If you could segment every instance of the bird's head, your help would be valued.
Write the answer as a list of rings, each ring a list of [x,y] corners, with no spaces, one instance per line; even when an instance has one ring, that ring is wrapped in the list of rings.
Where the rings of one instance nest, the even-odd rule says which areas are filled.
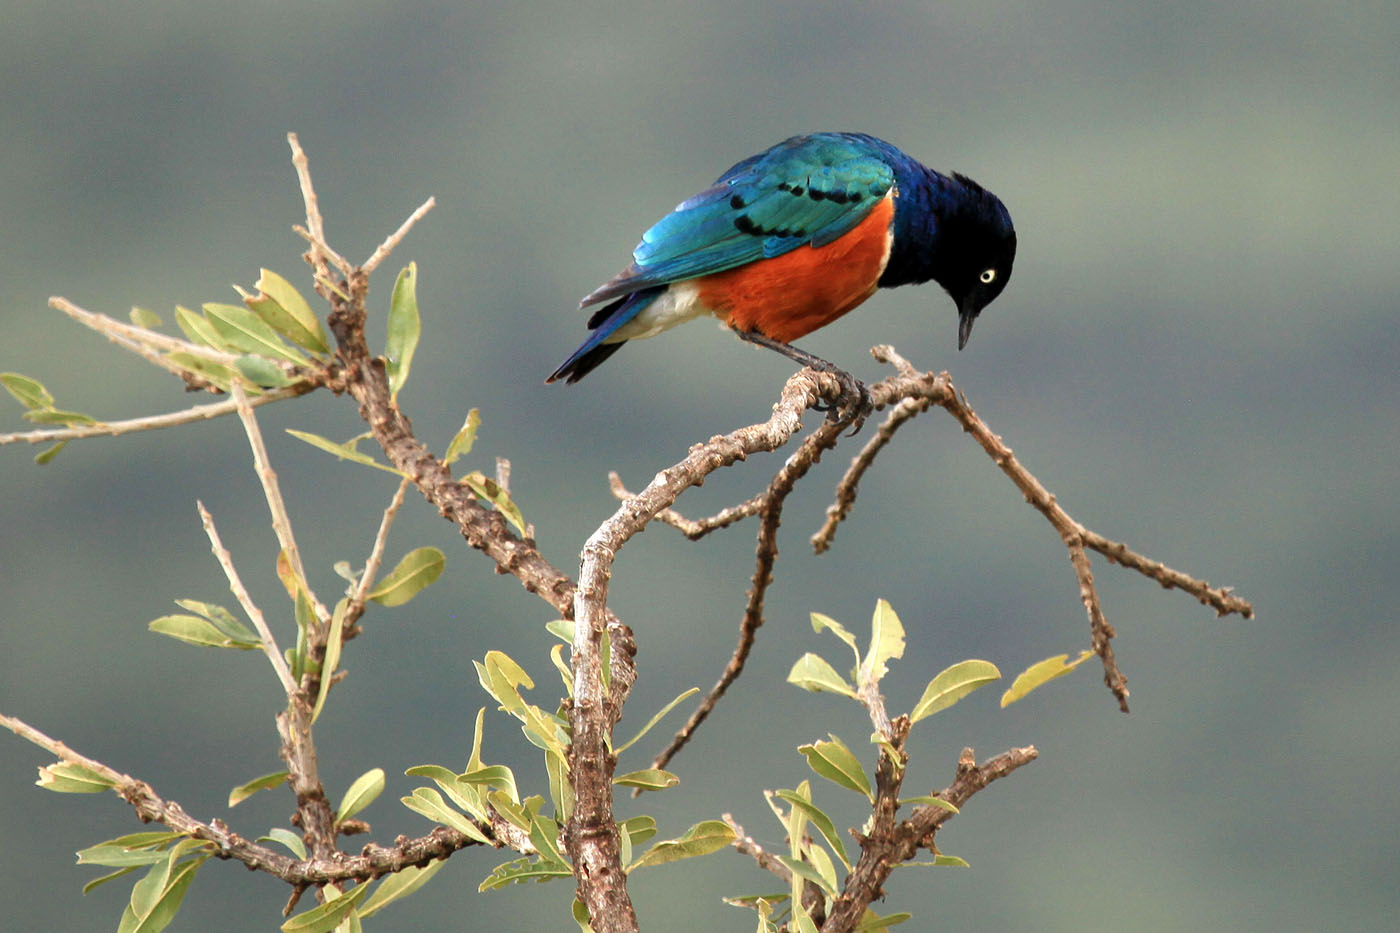
[[[1002,292],[1010,278],[1016,251],[1016,235],[1009,213],[997,197],[967,177],[955,174],[951,177],[955,185],[937,220],[937,248],[934,254],[933,277],[955,301],[959,314],[959,351],[967,344],[974,323],[979,313]]]

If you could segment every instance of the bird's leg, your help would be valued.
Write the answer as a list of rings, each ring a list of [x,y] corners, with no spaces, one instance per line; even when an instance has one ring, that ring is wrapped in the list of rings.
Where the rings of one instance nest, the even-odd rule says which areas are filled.
[[[858,432],[874,408],[865,385],[846,371],[823,359],[789,344],[768,337],[756,331],[744,331],[735,329],[734,333],[742,340],[776,351],[804,367],[835,376],[841,387],[841,395],[835,403],[824,407],[816,405],[816,410],[827,412],[828,420],[834,421],[849,417],[853,425],[851,435]]]

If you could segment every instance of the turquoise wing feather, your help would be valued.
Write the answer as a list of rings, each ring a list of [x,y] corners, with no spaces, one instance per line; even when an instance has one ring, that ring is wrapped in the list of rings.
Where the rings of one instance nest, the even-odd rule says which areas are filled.
[[[732,167],[710,188],[685,201],[647,231],[634,251],[634,264],[580,302],[584,306],[647,288],[724,271],[762,259],[780,256],[802,245],[822,246],[842,236],[861,222],[894,185],[894,169],[860,136],[833,133],[794,137]]]

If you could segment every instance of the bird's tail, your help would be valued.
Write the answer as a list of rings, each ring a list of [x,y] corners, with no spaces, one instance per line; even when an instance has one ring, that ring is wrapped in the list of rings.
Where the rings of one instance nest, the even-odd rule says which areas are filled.
[[[624,296],[598,309],[588,320],[588,326],[593,332],[579,348],[544,381],[551,383],[563,378],[569,385],[577,382],[619,350],[627,340],[619,339],[608,342],[608,338],[650,304],[665,290],[666,285],[638,291]]]

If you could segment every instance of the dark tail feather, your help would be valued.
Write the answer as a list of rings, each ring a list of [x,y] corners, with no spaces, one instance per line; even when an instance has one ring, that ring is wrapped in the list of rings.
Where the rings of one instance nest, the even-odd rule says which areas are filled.
[[[570,358],[545,380],[548,384],[564,377],[567,384],[575,383],[601,364],[622,347],[626,341],[621,341],[614,343],[601,343],[586,351]]]
[[[638,313],[652,303],[668,286],[663,285],[644,289],[621,297],[594,311],[586,324],[594,333],[556,370],[545,381],[550,384],[564,377],[569,385],[577,382],[607,359],[621,347],[625,340],[605,342],[618,329],[636,317]]]

